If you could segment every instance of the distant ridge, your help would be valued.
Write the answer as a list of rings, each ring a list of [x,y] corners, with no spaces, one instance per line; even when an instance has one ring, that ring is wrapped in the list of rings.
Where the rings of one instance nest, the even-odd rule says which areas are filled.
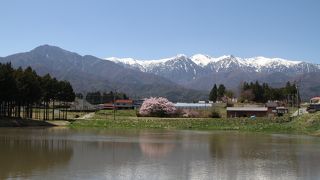
[[[47,45],[42,45],[28,52],[14,54],[0,59],[0,62],[11,62],[14,67],[21,67],[25,68],[30,66],[40,74],[43,75],[48,73],[62,80],[67,80],[71,82],[77,92],[100,91],[121,91],[126,93],[132,97],[139,98],[154,96],[164,96],[173,101],[191,101],[206,98],[207,92],[196,90],[190,90],[167,79],[156,75],[135,70],[129,69],[110,61],[106,61],[90,55],[82,56],[76,53],[65,50],[59,47]]]
[[[186,61],[191,60],[189,62],[203,68],[211,68],[213,71],[218,72],[222,70],[226,70],[234,64],[239,68],[242,68],[248,71],[263,72],[283,72],[293,70],[298,70],[303,73],[307,72],[311,72],[320,71],[320,65],[306,62],[302,61],[298,61],[288,60],[280,58],[267,58],[262,56],[250,58],[244,58],[236,57],[232,55],[226,55],[219,57],[215,58],[208,55],[198,54],[188,57],[182,53],[177,55],[169,58],[154,60],[139,60],[131,58],[118,58],[114,57],[106,58],[104,59],[120,64],[133,67],[134,68],[138,68],[142,71],[149,71],[153,68],[167,64],[168,66],[179,61]]]
[[[263,57],[249,58],[241,58],[230,55],[223,56],[216,58],[206,55],[199,54],[189,57],[182,54],[169,58],[157,60],[142,61],[129,58],[124,59],[114,58],[101,59],[94,56],[88,55],[82,56],[74,52],[68,51],[56,46],[44,45],[36,48],[28,52],[14,54],[9,56],[0,58],[0,62],[11,62],[14,67],[21,67],[25,68],[30,66],[42,75],[49,73],[61,80],[67,80],[71,82],[77,92],[99,91],[112,91],[116,90],[128,93],[131,97],[140,98],[154,96],[163,96],[168,98],[173,101],[188,102],[207,99],[208,92],[212,87],[214,83],[219,84],[225,84],[227,88],[232,89],[235,93],[239,92],[240,84],[244,81],[255,81],[266,82],[275,87],[283,86],[288,81],[296,81],[301,87],[301,94],[304,99],[314,96],[320,96],[320,77],[320,69],[318,64],[314,64],[301,61],[294,61],[277,58],[267,58]]]
[[[198,54],[189,57],[180,53],[179,55],[169,58],[154,60],[138,60],[131,58],[105,58],[105,59],[116,63],[124,67],[154,74],[167,78],[186,87],[201,90],[210,90],[214,83],[223,83],[236,92],[239,90],[240,83],[244,81],[255,81],[257,80],[269,83],[274,86],[279,86],[283,85],[288,81],[300,81],[306,88],[301,90],[303,91],[306,98],[308,98],[314,95],[319,95],[319,92],[315,90],[320,88],[317,84],[314,84],[314,80],[307,79],[306,81],[303,77],[309,77],[308,74],[320,74],[320,65],[301,61],[296,61],[279,58],[270,58],[262,57],[244,58],[236,57],[232,55],[226,55],[215,58],[208,55]]]

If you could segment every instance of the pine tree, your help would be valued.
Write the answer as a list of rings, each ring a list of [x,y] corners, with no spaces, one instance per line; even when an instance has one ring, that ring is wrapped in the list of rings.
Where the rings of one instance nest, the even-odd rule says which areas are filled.
[[[217,97],[220,101],[222,97],[224,97],[226,89],[224,85],[222,84],[220,84],[217,91]]]
[[[29,67],[24,70],[21,68],[13,69],[10,63],[6,64],[0,64],[0,117],[14,117],[33,118],[33,114],[38,118],[40,118],[40,109],[41,100],[44,108],[43,111],[43,119],[46,120],[49,118],[49,111],[48,111],[50,102],[52,102],[54,108],[54,102],[59,98],[61,93],[66,94],[64,101],[70,102],[74,100],[74,93],[72,87],[69,82],[63,82],[63,84],[66,84],[63,89],[59,86],[60,82],[48,74],[42,77],[38,76],[36,72]],[[36,110],[35,113],[32,111]],[[54,118],[54,114],[52,117]]]
[[[217,86],[215,83],[211,91],[210,92],[209,96],[209,100],[215,102],[217,101],[217,92],[218,94]]]

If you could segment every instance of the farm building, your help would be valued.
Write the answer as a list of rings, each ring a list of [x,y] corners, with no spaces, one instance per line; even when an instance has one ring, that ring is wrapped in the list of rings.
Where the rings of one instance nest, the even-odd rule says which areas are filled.
[[[276,107],[276,111],[275,111],[278,116],[282,116],[283,114],[287,114],[289,112],[288,108],[284,107],[280,106],[282,107]]]
[[[278,102],[274,102],[270,101],[272,102],[267,102],[265,105],[266,108],[267,106],[269,115],[274,115],[281,116],[287,113],[288,113],[288,108],[284,107],[285,106],[280,106],[280,103]]]
[[[320,97],[314,97],[310,99],[310,104],[320,104]]]
[[[277,116],[281,116],[287,113],[288,113],[288,108],[281,106],[277,105],[279,104],[274,102],[269,103],[266,103],[265,107],[250,106],[246,107],[227,107],[227,117],[249,117],[254,116],[258,117]]]
[[[199,103],[175,103],[174,106],[178,109],[208,109],[212,107],[212,104],[210,103],[201,102]]]
[[[268,108],[266,107],[227,107],[227,117],[249,117],[253,116],[260,117],[264,117],[268,116]]]
[[[121,99],[117,100],[116,99],[115,103],[106,103],[102,105],[102,109],[115,109],[113,108],[118,109],[133,109],[134,107],[134,101],[130,99],[123,99],[119,100]]]
[[[265,105],[265,106],[274,110],[278,107],[279,107],[279,103],[274,101],[269,101],[271,102],[267,102]]]
[[[133,100],[129,99],[124,99],[120,100],[116,100],[115,102],[115,105],[117,109],[133,109],[134,107],[134,105]]]
[[[317,112],[315,111],[320,111],[320,97],[314,97],[310,99],[310,103],[308,107],[307,106],[307,111],[310,113]]]

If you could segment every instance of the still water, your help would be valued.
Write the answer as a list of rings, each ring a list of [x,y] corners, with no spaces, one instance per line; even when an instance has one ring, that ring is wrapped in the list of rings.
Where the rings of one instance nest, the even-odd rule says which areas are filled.
[[[262,134],[215,131],[210,132],[198,131],[163,131],[143,130],[139,131],[125,130],[75,130],[64,128],[31,128],[27,129],[13,128],[0,128],[0,179],[86,179],[146,179],[151,180],[174,179],[288,179],[320,179],[320,138],[296,135]]]

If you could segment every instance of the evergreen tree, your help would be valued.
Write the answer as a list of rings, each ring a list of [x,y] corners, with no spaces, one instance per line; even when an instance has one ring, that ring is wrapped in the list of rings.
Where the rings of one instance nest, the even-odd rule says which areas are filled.
[[[222,97],[224,97],[226,89],[224,85],[222,84],[220,84],[217,91],[217,97],[220,101]]]
[[[49,107],[52,103],[52,118],[54,118],[54,102],[60,98],[61,98],[61,93],[66,95],[63,101],[68,102],[73,101],[75,96],[72,87],[70,83],[65,81],[62,82],[66,86],[60,86],[61,82],[55,79],[48,74],[42,77],[38,76],[36,72],[29,67],[24,70],[21,68],[13,69],[10,63],[4,64],[0,64],[0,117],[14,117],[33,118],[33,114],[38,118],[40,118],[40,107],[44,108],[43,109],[43,119],[45,120],[49,119]]]
[[[299,98],[297,98],[297,89],[295,84],[296,83],[292,84],[289,82],[287,82],[285,87],[280,88],[276,88],[268,87],[270,86],[266,83],[261,84],[257,81],[254,83],[250,83],[244,82],[242,86],[241,93],[241,99],[250,101],[249,99],[253,98],[252,101],[263,103],[267,102],[269,100],[285,100],[288,104],[293,104],[297,102]]]
[[[100,104],[112,102],[113,102],[114,97],[116,99],[128,99],[128,96],[124,93],[113,93],[111,90],[109,93],[103,92],[105,93],[100,93],[99,91],[97,92],[91,92],[87,93],[86,99],[89,103],[94,104]]]
[[[76,93],[76,97],[80,99],[83,99],[83,94],[81,93]]]
[[[234,96],[234,95],[233,91],[229,90],[226,90],[225,92],[225,96],[229,98],[233,98]]]
[[[217,86],[215,83],[214,85],[210,92],[209,96],[209,100],[215,102],[217,101],[218,93],[217,95],[218,91]]]

